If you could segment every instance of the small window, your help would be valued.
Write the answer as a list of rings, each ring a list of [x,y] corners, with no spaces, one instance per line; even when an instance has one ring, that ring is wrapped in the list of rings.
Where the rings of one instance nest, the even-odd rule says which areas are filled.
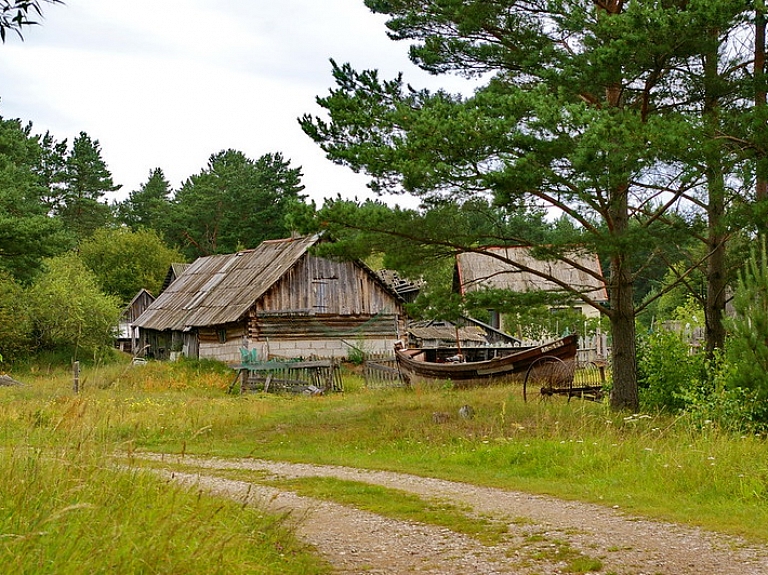
[[[227,330],[225,329],[219,329],[218,332],[218,337],[219,343],[225,343],[227,340]]]

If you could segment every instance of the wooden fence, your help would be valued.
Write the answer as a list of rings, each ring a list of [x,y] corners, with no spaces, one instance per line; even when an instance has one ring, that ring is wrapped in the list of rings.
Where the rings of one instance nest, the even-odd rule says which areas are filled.
[[[271,361],[249,364],[241,364],[233,367],[238,372],[230,387],[230,392],[239,393],[246,391],[270,391],[277,392],[281,391],[297,393],[318,394],[330,391],[343,391],[343,384],[338,361],[332,360],[298,361]]]
[[[374,389],[398,387],[404,387],[407,385],[402,378],[398,369],[394,354],[384,354],[374,355],[368,354],[363,365],[363,376],[365,381],[366,387]]]

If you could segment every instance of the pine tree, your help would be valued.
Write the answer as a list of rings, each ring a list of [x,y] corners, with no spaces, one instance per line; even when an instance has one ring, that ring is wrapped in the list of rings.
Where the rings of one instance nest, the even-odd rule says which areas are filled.
[[[4,272],[18,279],[26,281],[32,278],[39,268],[41,259],[58,253],[66,249],[69,245],[62,232],[61,222],[49,216],[48,210],[43,200],[48,190],[42,183],[38,172],[42,151],[37,137],[31,135],[31,125],[23,126],[19,120],[7,120],[0,117],[0,273]]]
[[[167,227],[171,206],[171,187],[161,168],[155,168],[149,172],[148,180],[141,185],[139,189],[130,193],[128,198],[117,206],[118,220],[135,231],[142,229],[152,229],[162,234]]]
[[[218,253],[228,253],[256,246],[264,240],[285,237],[289,232],[285,218],[293,202],[303,200],[300,168],[292,168],[280,153],[267,154],[254,161],[241,152],[229,149],[212,155],[206,168],[183,183],[173,200],[172,223],[167,238],[179,246],[189,258]]]
[[[607,258],[610,306],[598,306],[611,322],[614,387],[610,402],[614,408],[637,409],[634,281],[647,265],[637,254],[656,258],[685,231],[660,225],[690,190],[677,179],[678,150],[690,147],[694,132],[689,115],[669,112],[689,102],[691,94],[680,91],[690,78],[682,71],[711,46],[701,44],[711,30],[725,30],[744,9],[743,3],[718,1],[717,7],[683,2],[666,5],[614,0],[593,3],[565,0],[546,2],[419,0],[365,0],[369,9],[389,16],[388,25],[392,39],[412,41],[410,59],[429,72],[484,76],[486,82],[470,97],[414,90],[400,79],[381,81],[375,71],[356,72],[349,65],[332,65],[337,88],[317,102],[330,113],[330,121],[305,115],[301,122],[305,132],[318,142],[332,159],[371,174],[373,189],[410,192],[428,201],[490,193],[497,205],[517,206],[535,202],[569,215],[583,234],[552,248],[553,257],[578,249],[602,252]]]
[[[121,186],[113,183],[112,176],[102,156],[99,140],[92,140],[85,132],[81,132],[74,141],[66,159],[63,178],[62,205],[59,214],[66,228],[72,232],[79,241],[90,237],[94,231],[111,223],[113,215],[110,206],[104,199],[106,193],[119,190]]]

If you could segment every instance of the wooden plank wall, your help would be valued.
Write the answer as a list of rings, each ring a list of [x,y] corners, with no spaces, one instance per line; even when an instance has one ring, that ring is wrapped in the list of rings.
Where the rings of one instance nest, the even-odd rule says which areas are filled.
[[[257,304],[257,312],[261,315],[270,313],[288,313],[293,312],[297,315],[309,315],[372,316],[382,312],[402,315],[402,310],[398,301],[362,269],[351,262],[339,262],[308,256],[303,259],[266,293]]]

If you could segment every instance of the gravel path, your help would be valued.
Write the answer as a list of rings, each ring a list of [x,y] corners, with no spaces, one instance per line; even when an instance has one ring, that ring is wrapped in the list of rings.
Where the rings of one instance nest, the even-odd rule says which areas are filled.
[[[626,516],[620,510],[468,484],[390,472],[372,471],[344,467],[286,463],[252,459],[206,459],[145,454],[146,458],[210,469],[211,473],[182,473],[175,471],[160,471],[175,480],[220,495],[259,504],[276,511],[290,511],[299,537],[312,545],[342,574],[388,574],[427,573],[444,575],[543,574],[563,573],[568,561],[560,560],[559,551],[568,550],[603,562],[601,573],[627,575],[768,575],[768,547],[751,546],[736,538],[702,531],[698,529]],[[501,544],[490,546],[443,528],[390,519],[342,505],[320,501],[254,483],[218,478],[214,470],[250,470],[284,478],[313,476],[332,477],[375,484],[416,494],[426,499],[445,501],[470,508],[476,514],[505,521],[510,531]]]

